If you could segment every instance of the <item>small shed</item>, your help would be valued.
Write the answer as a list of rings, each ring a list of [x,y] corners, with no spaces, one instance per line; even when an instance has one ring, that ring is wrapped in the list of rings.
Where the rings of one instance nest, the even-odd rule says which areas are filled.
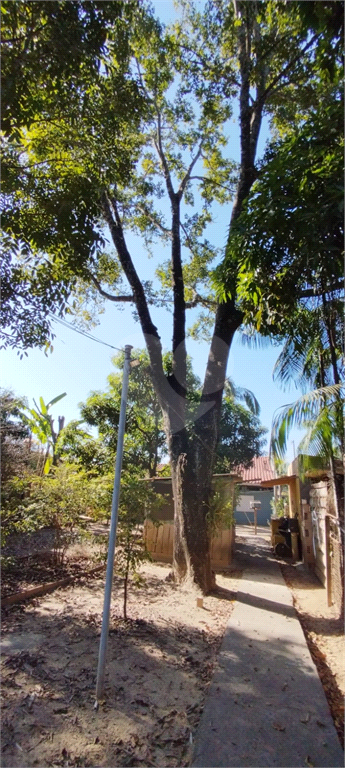
[[[164,496],[165,502],[158,512],[154,513],[151,520],[146,520],[144,533],[146,546],[154,561],[172,563],[173,557],[174,525],[174,504],[171,477],[158,477],[149,480],[156,492]],[[232,556],[235,544],[235,527],[231,526],[220,530],[211,540],[211,565],[214,570],[229,570],[231,566]],[[228,473],[224,474],[214,474],[213,483],[225,486],[227,498],[234,498],[235,484],[241,479],[237,473]]]

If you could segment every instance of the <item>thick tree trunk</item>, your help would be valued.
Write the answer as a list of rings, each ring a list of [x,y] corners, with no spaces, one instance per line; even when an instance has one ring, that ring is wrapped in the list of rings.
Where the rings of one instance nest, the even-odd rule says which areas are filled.
[[[222,396],[225,380],[228,357],[233,337],[242,320],[242,314],[230,302],[219,307],[206,371],[202,398],[191,435],[186,428],[177,432],[167,429],[174,500],[174,554],[173,567],[176,580],[193,582],[206,594],[214,587],[215,581],[210,562],[210,547],[209,524],[213,469],[219,435]]]
[[[176,580],[194,583],[206,594],[211,590],[215,583],[211,569],[210,556],[210,540],[208,526],[209,503],[211,492],[212,470],[212,461],[204,462],[192,444],[186,452],[181,452],[179,445],[180,440],[172,438],[171,470],[174,500],[174,550],[173,567]]]

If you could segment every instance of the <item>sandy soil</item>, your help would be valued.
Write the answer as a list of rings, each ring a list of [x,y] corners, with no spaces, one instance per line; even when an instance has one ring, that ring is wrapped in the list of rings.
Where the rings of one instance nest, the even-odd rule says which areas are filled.
[[[2,768],[38,766],[82,766],[114,768],[118,766],[186,766],[190,764],[194,734],[199,721],[225,627],[233,607],[241,572],[217,576],[219,594],[203,598],[203,607],[197,607],[197,592],[176,586],[169,578],[170,566],[147,564],[141,569],[147,583],[140,591],[131,586],[128,608],[129,621],[122,620],[122,584],[115,578],[113,594],[104,701],[97,712],[93,709],[104,586],[103,576],[81,581],[44,597],[3,609],[2,625],[4,643],[2,649]],[[280,564],[292,594],[315,663],[318,669],[340,738],[343,730],[345,682],[342,623],[337,620],[335,610],[326,606],[326,592],[313,574],[306,572],[301,565]],[[4,580],[4,591],[9,593],[31,585],[61,577],[61,571],[52,569],[36,556],[29,560],[20,560]],[[74,545],[64,568],[68,573],[94,565],[89,547]],[[31,552],[43,545],[38,539]],[[17,557],[23,553],[19,546]]]
[[[142,568],[147,585],[139,590],[131,589],[128,607],[129,622],[122,619],[122,588],[116,580],[114,585],[104,701],[97,712],[93,708],[103,596],[103,580],[97,577],[91,582],[60,590],[23,606],[5,609],[2,626],[5,636],[2,679],[3,711],[2,736],[2,768],[36,766],[179,766],[189,765],[195,732],[226,624],[233,607],[238,574],[216,576],[223,595],[203,597],[203,607],[196,607],[197,592],[176,586],[169,578],[170,567],[150,563]]]
[[[342,618],[337,618],[337,611],[334,606],[328,607],[327,602],[326,591],[313,573],[306,570],[300,564],[296,566],[290,565],[281,565],[283,574],[288,585],[292,591],[295,606],[305,634],[311,654],[320,676],[341,743],[344,747],[344,712],[345,678],[344,629],[344,623]]]

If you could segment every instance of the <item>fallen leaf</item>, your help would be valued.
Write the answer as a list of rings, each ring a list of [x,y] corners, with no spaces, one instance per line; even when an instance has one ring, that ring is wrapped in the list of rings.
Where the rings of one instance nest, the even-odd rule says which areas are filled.
[[[306,715],[300,718],[300,722],[301,722],[305,724],[307,724],[309,722],[310,718],[310,714],[308,712]]]
[[[132,704],[137,704],[145,707],[149,707],[149,701],[138,697],[139,698],[135,698],[131,703]]]
[[[314,764],[309,756],[308,755],[305,759],[305,765],[306,765],[310,768],[314,768]]]
[[[272,727],[276,730],[281,731],[279,732],[284,732],[286,730],[285,726],[280,725],[282,724],[277,723],[273,723]]]

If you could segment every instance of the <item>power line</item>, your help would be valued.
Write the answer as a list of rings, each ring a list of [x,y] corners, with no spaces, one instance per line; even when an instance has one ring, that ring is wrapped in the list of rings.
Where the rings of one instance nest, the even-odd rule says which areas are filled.
[[[123,352],[124,350],[116,347],[105,342],[82,330],[75,327],[66,321],[60,318],[57,318],[53,313],[49,313],[54,321],[61,324],[62,326],[67,328],[89,339],[106,346],[117,351]]]
[[[53,320],[70,329],[89,339],[97,342],[108,347],[117,351],[124,352],[124,349],[120,349],[101,340],[95,337],[88,333],[76,328],[63,319],[56,317],[53,313],[49,313]],[[212,455],[212,451],[199,435],[195,435],[203,446]],[[170,405],[175,414],[178,415],[176,410]],[[216,451],[214,455],[218,455],[218,451]]]

